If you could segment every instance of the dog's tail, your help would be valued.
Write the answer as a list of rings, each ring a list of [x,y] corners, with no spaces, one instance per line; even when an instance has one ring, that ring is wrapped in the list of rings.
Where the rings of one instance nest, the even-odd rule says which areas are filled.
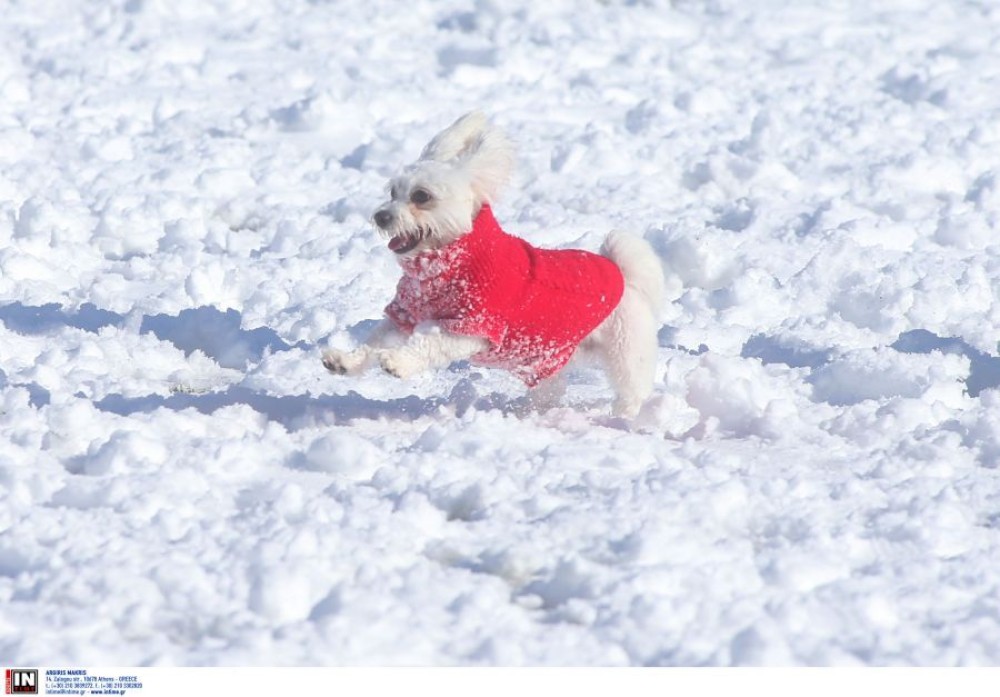
[[[654,317],[658,317],[662,310],[665,298],[665,283],[663,271],[658,257],[652,247],[646,240],[631,234],[616,230],[608,234],[601,248],[601,254],[615,263],[622,272],[626,285],[639,292],[646,301]]]

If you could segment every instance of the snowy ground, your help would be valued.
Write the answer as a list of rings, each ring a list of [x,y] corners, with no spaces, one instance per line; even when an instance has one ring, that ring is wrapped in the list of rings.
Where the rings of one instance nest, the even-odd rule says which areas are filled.
[[[657,664],[1000,664],[1000,115],[1000,6],[992,0],[715,0],[633,1],[9,0],[0,23],[0,653],[3,664]],[[663,318],[657,395],[634,425],[606,417],[611,395],[598,372],[577,370],[564,407],[517,416],[522,389],[511,376],[461,366],[404,383],[382,375],[334,379],[318,363],[322,346],[353,344],[391,296],[398,271],[366,220],[389,173],[412,158],[435,131],[476,106],[509,129],[522,154],[514,185],[495,210],[507,228],[543,245],[595,247],[612,226],[643,233],[662,254],[672,302]]]

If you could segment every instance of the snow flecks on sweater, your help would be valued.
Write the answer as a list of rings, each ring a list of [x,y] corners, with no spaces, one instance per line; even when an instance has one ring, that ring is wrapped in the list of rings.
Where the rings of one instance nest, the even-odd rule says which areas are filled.
[[[386,315],[403,331],[410,334],[420,322],[435,321],[446,331],[489,339],[490,347],[472,358],[474,364],[508,370],[530,386],[558,372],[570,360],[581,341],[611,313],[620,301],[625,285],[619,268],[604,256],[580,250],[543,250],[501,230],[488,205],[483,206],[475,220],[471,231],[453,243],[400,262],[403,271],[394,300],[386,307]]]

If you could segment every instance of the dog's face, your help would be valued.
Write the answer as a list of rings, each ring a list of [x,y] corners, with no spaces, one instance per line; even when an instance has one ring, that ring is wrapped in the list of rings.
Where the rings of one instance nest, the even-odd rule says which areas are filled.
[[[389,239],[388,248],[403,259],[450,244],[470,230],[474,219],[483,204],[493,201],[510,174],[513,163],[512,148],[503,132],[489,124],[481,112],[473,112],[464,116],[432,139],[416,162],[391,179],[387,187],[389,200],[378,207],[371,218],[381,234]]]

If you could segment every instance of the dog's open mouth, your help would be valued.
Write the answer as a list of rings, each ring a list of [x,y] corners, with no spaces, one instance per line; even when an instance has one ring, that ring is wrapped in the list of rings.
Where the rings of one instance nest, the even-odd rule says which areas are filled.
[[[423,237],[422,231],[418,231],[411,233],[404,233],[391,237],[388,243],[388,248],[396,254],[404,254],[414,249],[419,244]]]

